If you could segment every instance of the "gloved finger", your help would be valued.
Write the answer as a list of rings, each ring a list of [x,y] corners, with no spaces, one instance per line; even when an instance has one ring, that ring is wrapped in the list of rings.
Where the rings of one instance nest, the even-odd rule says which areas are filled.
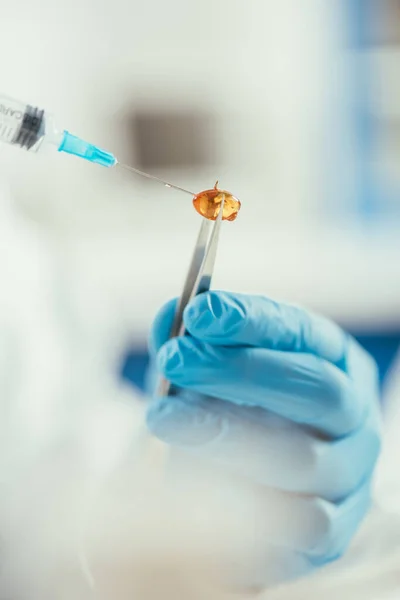
[[[336,501],[349,495],[370,475],[376,462],[380,446],[379,435],[373,415],[369,416],[363,427],[352,434],[335,441],[324,440],[301,427],[277,416],[257,408],[239,407],[216,399],[203,397],[184,392],[177,397],[156,399],[147,412],[147,422],[152,433],[166,443],[185,450],[186,454],[208,462],[260,485],[296,493],[319,496],[332,501]]]
[[[281,351],[311,353],[344,368],[347,346],[347,337],[339,327],[329,320],[297,307],[276,302],[266,297],[211,291],[196,297],[186,308],[184,314],[185,325],[192,336],[214,345],[241,345],[273,349]]]
[[[270,489],[264,500],[264,513],[254,510],[254,525],[256,529],[256,563],[253,571],[256,578],[266,571],[269,580],[279,580],[279,564],[282,571],[296,576],[307,573],[307,568],[300,558],[308,562],[309,571],[327,564],[341,557],[346,551],[354,535],[357,531],[371,504],[370,481],[368,481],[353,494],[341,502],[336,504],[316,498],[274,493]]]
[[[285,548],[306,555],[310,561],[316,565],[320,565],[333,559],[343,553],[358,527],[370,504],[370,492],[371,482],[369,478],[347,496],[336,503],[313,496],[287,492],[269,487],[249,485],[236,478],[236,482],[243,506],[248,514],[248,528],[254,531],[256,544],[261,550],[271,543],[277,548]],[[225,482],[226,472],[224,468],[211,471],[207,468],[208,461],[194,461],[191,454],[185,462],[185,454],[174,452],[173,459],[179,458],[177,478],[180,486],[176,491],[185,497],[185,485],[190,486],[189,492],[193,493],[191,488],[193,479],[199,474],[199,479],[204,478],[207,485],[212,488],[214,480]],[[228,508],[235,510],[234,498]],[[185,469],[190,470],[185,478]]]
[[[322,501],[322,513],[325,518],[325,525],[324,532],[319,538],[318,542],[312,550],[307,552],[308,557],[314,566],[320,566],[336,559],[343,555],[360,525],[371,504],[371,481],[369,478],[358,490],[339,503],[335,504]]]
[[[177,305],[178,299],[176,298],[166,303],[160,310],[156,316],[149,337],[149,351],[152,356],[155,356],[164,343],[169,339]]]
[[[371,482],[367,481],[351,495],[339,503],[333,503],[314,497],[301,497],[290,494],[280,494],[269,489],[265,499],[265,515],[263,520],[257,515],[258,536],[262,536],[264,528],[266,535],[263,540],[279,547],[285,547],[305,555],[313,566],[321,566],[338,558],[344,553],[370,506],[371,500],[370,488]],[[268,504],[272,507],[268,511]]]
[[[256,348],[237,348],[215,347],[192,338],[187,337],[172,339],[162,347],[157,358],[158,367],[165,377],[178,387],[231,402],[237,405],[259,407],[297,423],[309,425],[330,436],[338,437],[346,434],[359,426],[365,416],[369,401],[369,396],[360,394],[349,377],[335,366],[313,355],[293,353],[286,353]]]
[[[329,320],[296,307],[276,302],[265,297],[213,291],[196,296],[184,311],[184,323],[192,336],[215,345],[246,345],[281,350],[313,353],[341,366],[346,352],[346,336],[342,330]],[[164,305],[156,316],[152,329],[149,342],[151,354],[155,354],[169,338],[177,304],[176,298]]]

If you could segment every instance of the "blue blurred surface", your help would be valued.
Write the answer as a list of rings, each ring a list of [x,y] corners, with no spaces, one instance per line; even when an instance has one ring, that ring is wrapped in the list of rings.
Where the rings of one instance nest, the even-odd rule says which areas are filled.
[[[400,342],[400,332],[388,334],[362,334],[352,333],[360,343],[375,359],[378,365],[381,385],[383,383],[386,375],[396,355]]]
[[[121,373],[123,379],[132,383],[142,390],[144,390],[145,373],[149,362],[149,358],[146,350],[136,350],[127,354],[126,359],[123,361]]]
[[[400,332],[390,333],[374,334],[351,332],[354,336],[370,354],[374,357],[378,364],[381,384],[382,384],[389,368],[395,356],[400,343]],[[129,353],[122,365],[122,375],[123,379],[132,383],[142,390],[144,390],[144,379],[149,359],[146,349],[141,350],[139,349]]]

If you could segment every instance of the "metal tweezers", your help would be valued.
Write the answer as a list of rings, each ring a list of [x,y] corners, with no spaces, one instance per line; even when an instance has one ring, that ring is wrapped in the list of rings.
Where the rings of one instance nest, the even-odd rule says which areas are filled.
[[[210,288],[216,257],[222,220],[225,197],[223,197],[218,215],[216,220],[203,219],[200,229],[190,265],[181,296],[179,300],[170,334],[169,339],[176,337],[185,335],[185,327],[183,321],[183,314],[186,307],[194,297],[209,290]],[[176,393],[176,389],[167,379],[162,379],[159,386],[158,391],[158,396],[172,396]]]

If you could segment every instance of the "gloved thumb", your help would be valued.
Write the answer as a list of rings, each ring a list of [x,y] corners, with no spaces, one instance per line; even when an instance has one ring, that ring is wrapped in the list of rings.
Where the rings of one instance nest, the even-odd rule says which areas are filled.
[[[172,398],[166,397],[154,399],[149,406],[146,419],[150,431],[157,437],[166,443],[183,447],[197,447],[209,443],[218,437],[223,427],[223,416],[212,408],[212,401],[192,392],[181,390],[180,394]]]

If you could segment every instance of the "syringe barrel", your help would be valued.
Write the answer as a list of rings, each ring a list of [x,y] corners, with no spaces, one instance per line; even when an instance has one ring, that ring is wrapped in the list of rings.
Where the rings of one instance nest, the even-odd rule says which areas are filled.
[[[52,116],[42,109],[15,99],[5,95],[0,94],[0,141],[23,148],[29,151],[36,152],[41,148],[45,139],[51,143],[58,143],[62,136],[56,131]]]
[[[59,152],[71,154],[93,163],[108,167],[114,166],[118,162],[113,154],[72,134],[65,130],[58,130],[52,115],[39,108],[4,95],[0,94],[0,140],[9,144],[20,147],[32,152],[38,152],[45,144],[55,145]]]

